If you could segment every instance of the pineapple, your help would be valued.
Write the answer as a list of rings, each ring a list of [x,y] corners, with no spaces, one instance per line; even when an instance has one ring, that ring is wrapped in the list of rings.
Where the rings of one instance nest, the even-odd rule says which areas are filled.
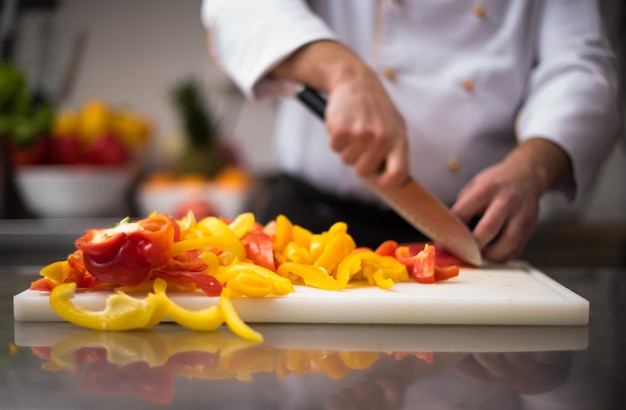
[[[226,162],[219,152],[219,144],[220,128],[218,123],[202,96],[199,86],[192,78],[182,82],[173,89],[172,100],[178,112],[186,141],[186,145],[180,157],[175,161],[174,170],[178,175],[191,174],[197,174],[212,180],[224,166]]]

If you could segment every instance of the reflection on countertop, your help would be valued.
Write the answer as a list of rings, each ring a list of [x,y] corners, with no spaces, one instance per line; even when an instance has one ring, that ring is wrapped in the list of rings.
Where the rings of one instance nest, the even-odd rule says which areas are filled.
[[[151,330],[113,333],[91,331],[66,323],[22,323],[13,321],[11,301],[38,274],[35,267],[0,267],[4,285],[0,290],[0,342],[5,348],[0,350],[0,408],[44,408],[105,409],[111,408],[302,409],[440,409],[535,409],[556,408],[579,409],[612,409],[624,404],[623,370],[626,365],[623,346],[626,312],[626,276],[623,269],[595,268],[546,269],[546,273],[591,302],[590,325],[573,327],[485,326],[439,326],[258,324],[254,327],[265,335],[265,342],[257,344],[236,338],[226,329],[208,333],[189,331],[173,324],[160,325]]]

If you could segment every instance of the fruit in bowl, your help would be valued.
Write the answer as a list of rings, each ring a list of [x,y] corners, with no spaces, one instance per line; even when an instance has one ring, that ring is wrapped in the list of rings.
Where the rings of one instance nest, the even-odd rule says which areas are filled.
[[[209,179],[197,174],[190,174],[178,176],[167,172],[154,173],[145,179],[140,185],[137,192],[137,201],[140,213],[145,216],[155,211],[172,215],[178,218],[182,218],[191,210],[196,218],[200,219],[207,216],[219,216],[232,219],[245,210],[249,196],[252,180],[246,170],[236,166],[231,166],[223,169],[213,178]]]
[[[208,216],[219,216],[227,218],[233,218],[245,210],[248,201],[252,179],[245,167],[231,135],[223,133],[218,120],[198,82],[192,78],[181,81],[173,88],[171,94],[172,102],[179,119],[181,143],[177,149],[168,149],[169,161],[162,169],[146,177],[139,186],[137,194],[137,201],[141,214],[146,216],[155,211],[170,214],[182,219],[190,209],[198,219]]]

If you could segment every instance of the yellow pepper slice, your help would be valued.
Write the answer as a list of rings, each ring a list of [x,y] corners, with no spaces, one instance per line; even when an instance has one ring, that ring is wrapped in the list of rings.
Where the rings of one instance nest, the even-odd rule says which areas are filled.
[[[70,268],[67,260],[62,261],[58,261],[50,264],[44,267],[40,270],[40,274],[56,283],[62,283],[67,275],[66,271]]]
[[[306,285],[315,287],[326,290],[338,290],[343,288],[339,282],[331,276],[322,268],[311,265],[292,262],[286,262],[278,267],[277,272],[279,275],[284,276],[291,274],[295,274],[303,280]]]
[[[311,264],[312,260],[308,249],[304,247],[293,241],[290,241],[284,249],[283,253],[284,259],[282,262],[287,261],[298,262],[300,263]]]
[[[241,271],[234,278],[228,281],[226,286],[235,296],[262,297],[273,294],[272,284],[271,280],[252,271]]]
[[[330,237],[319,257],[314,261],[314,266],[324,268],[328,273],[332,273],[340,262],[343,259],[351,253],[357,246],[351,236],[344,232],[338,232]]]
[[[254,225],[255,221],[254,213],[249,212],[239,214],[228,226],[238,239],[241,239],[250,229]]]
[[[210,307],[194,311],[186,309],[167,298],[165,293],[167,285],[165,281],[162,281],[157,284],[155,283],[155,294],[167,300],[166,309],[166,314],[175,322],[187,328],[200,331],[210,331],[219,328],[224,322],[223,316],[219,306],[215,305]]]
[[[244,322],[241,319],[235,310],[230,299],[230,291],[224,288],[220,296],[220,306],[223,313],[224,319],[230,330],[237,335],[245,339],[258,342],[263,341],[263,336],[259,333],[255,331]]]
[[[372,277],[373,279],[375,284],[381,288],[385,289],[389,289],[390,288],[394,285],[394,281],[390,278],[386,277],[385,276],[382,269],[380,268],[373,273]]]
[[[237,279],[241,273],[249,273],[265,279],[271,284],[271,293],[279,295],[284,295],[294,291],[293,285],[291,281],[281,275],[259,265],[247,262],[240,262],[224,268],[224,273],[219,273],[223,277],[227,277],[226,282],[228,283],[233,280],[245,280],[246,276],[245,275],[238,279]]]
[[[275,228],[276,231],[274,239],[274,252],[282,252],[287,245],[292,239],[293,225],[289,219],[285,216],[281,214],[276,217],[276,221]]]
[[[302,247],[306,249],[310,249],[311,243],[311,239],[313,235],[311,231],[298,225],[293,225],[292,237],[292,241]]]
[[[236,257],[242,260],[246,258],[246,252],[244,247],[239,240],[235,238],[233,233],[232,238],[221,236],[208,236],[183,240],[174,243],[172,247],[173,256],[178,255],[185,251],[190,250],[206,248],[215,248],[229,251],[236,255]]]
[[[371,251],[359,251],[357,252],[353,252],[342,259],[337,268],[336,275],[337,281],[344,286],[348,283],[353,276],[362,269],[362,265],[364,261],[370,262],[376,264],[381,261],[381,256]]]
[[[197,224],[206,229],[210,235],[230,240],[237,240],[239,239],[226,222],[214,216],[210,216],[203,219]]]
[[[56,286],[50,293],[50,305],[56,313],[67,321],[83,327],[98,330],[118,331],[145,328],[161,321],[164,310],[162,305],[168,303],[165,299],[152,293],[143,299],[138,299],[123,293],[118,293],[107,298],[106,307],[100,311],[92,311],[72,303],[77,284],[72,282]]]

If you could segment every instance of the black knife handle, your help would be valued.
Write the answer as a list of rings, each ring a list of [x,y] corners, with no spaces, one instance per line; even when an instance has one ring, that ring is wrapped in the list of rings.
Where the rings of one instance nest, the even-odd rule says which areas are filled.
[[[316,114],[322,119],[326,118],[325,117],[326,99],[322,96],[315,90],[305,85],[302,90],[297,93],[297,98],[301,101],[307,106]]]

